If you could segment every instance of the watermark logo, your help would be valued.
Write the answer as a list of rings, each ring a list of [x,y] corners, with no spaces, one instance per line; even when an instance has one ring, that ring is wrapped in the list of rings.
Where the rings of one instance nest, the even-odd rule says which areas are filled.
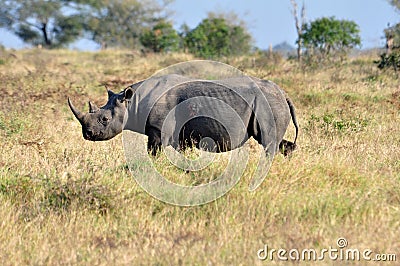
[[[268,93],[253,79],[234,67],[218,62],[206,60],[196,60],[170,66],[156,73],[151,77],[147,79],[137,88],[130,107],[129,116],[136,119],[128,119],[127,123],[132,131],[124,130],[123,135],[123,142],[126,159],[133,176],[141,187],[151,195],[164,202],[181,206],[194,206],[208,203],[224,195],[238,183],[249,161],[250,148],[242,143],[248,139],[248,124],[252,114],[256,116],[261,143],[264,149],[257,155],[258,163],[249,184],[249,190],[253,191],[261,184],[267,175],[279,143],[275,143],[277,131],[272,109],[267,99]],[[199,171],[213,163],[215,156],[211,153],[227,143],[231,146],[227,166],[221,173],[219,169],[212,181],[201,185],[186,186],[172,182],[155,167],[141,135],[132,132],[146,133],[148,123],[161,131],[159,138],[163,148],[162,150],[172,165],[187,172],[192,171]],[[191,133],[192,129],[209,132],[211,136],[207,136],[198,141],[199,146],[210,152],[201,152],[200,157],[192,160],[187,158],[177,151],[180,147],[180,135],[183,129]]]
[[[298,248],[287,249],[281,248],[277,249],[271,248],[267,245],[257,251],[257,255],[258,259],[263,261],[267,260],[272,261],[322,261],[326,260],[339,261],[377,261],[386,262],[384,261],[392,262],[397,260],[397,255],[394,253],[375,253],[370,249],[361,249],[348,247],[348,242],[346,238],[341,237],[336,240],[336,246],[332,247],[317,249],[309,248],[311,249],[296,249]]]
[[[342,249],[343,248],[347,247],[348,243],[346,239],[342,237],[340,238],[338,238],[337,241],[337,246]]]

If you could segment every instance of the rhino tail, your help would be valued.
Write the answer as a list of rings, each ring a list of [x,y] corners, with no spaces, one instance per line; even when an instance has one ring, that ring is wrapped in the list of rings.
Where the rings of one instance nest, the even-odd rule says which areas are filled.
[[[296,116],[295,112],[295,108],[291,99],[287,97],[286,100],[289,107],[290,112],[293,123],[295,127],[295,137],[294,141],[293,143],[295,147],[296,145],[297,138],[298,136],[298,132],[299,130]]]
[[[292,120],[295,127],[295,137],[294,142],[288,141],[283,139],[279,145],[279,149],[284,155],[285,156],[289,156],[297,147],[296,143],[299,129],[298,130],[298,125],[296,117],[295,110],[294,106],[291,100],[287,96],[286,100],[290,111],[291,117]]]

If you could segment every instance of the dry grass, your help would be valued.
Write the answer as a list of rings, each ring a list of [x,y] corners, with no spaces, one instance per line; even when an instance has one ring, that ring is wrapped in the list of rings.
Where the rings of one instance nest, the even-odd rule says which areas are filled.
[[[256,163],[252,158],[243,177],[237,186],[225,196],[207,205],[196,207],[176,207],[155,200],[138,186],[127,169],[120,136],[108,142],[95,143],[84,141],[81,135],[80,126],[68,109],[66,97],[71,95],[79,108],[90,98],[99,104],[105,103],[104,83],[117,91],[134,82],[145,78],[165,66],[192,58],[183,54],[142,57],[133,53],[114,51],[94,53],[30,50],[15,52],[14,57],[4,52],[0,72],[0,146],[2,154],[0,158],[0,262],[5,265],[35,264],[69,264],[92,265],[126,264],[135,265],[205,265],[238,265],[267,264],[257,259],[257,251],[266,244],[272,248],[313,248],[318,249],[336,247],[336,239],[343,236],[347,239],[351,248],[370,249],[377,253],[396,253],[400,257],[400,139],[400,92],[399,81],[389,73],[380,73],[372,63],[374,58],[357,58],[339,67],[327,67],[316,70],[303,70],[293,63],[284,61],[278,65],[258,64],[258,60],[236,59],[228,61],[251,75],[273,80],[287,91],[296,105],[301,131],[298,150],[290,160],[277,155],[268,176],[259,189],[252,193],[248,192],[248,183]],[[159,167],[171,175],[173,179],[196,183],[211,177],[204,173],[186,174],[166,165],[166,159],[157,158]],[[287,138],[293,138],[294,130],[291,126]],[[222,163],[213,165],[211,171],[221,168]],[[334,264],[327,259],[320,264]]]

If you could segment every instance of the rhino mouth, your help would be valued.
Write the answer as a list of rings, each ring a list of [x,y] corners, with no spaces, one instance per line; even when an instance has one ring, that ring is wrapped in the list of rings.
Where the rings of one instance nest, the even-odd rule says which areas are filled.
[[[83,136],[85,140],[94,141],[96,140],[86,134],[83,135]]]
[[[90,130],[84,130],[83,133],[83,138],[86,140],[93,141],[97,141],[102,139],[101,136],[102,134],[101,133],[97,134],[94,133]]]
[[[83,138],[86,140],[95,142],[96,141],[105,141],[111,139],[112,137],[106,135],[102,132],[97,133],[99,134],[94,134],[89,131],[85,131],[84,133],[83,131]]]
[[[95,136],[88,136],[84,135],[84,139],[90,141],[94,142],[99,141],[105,141],[111,139],[109,138],[102,138]]]

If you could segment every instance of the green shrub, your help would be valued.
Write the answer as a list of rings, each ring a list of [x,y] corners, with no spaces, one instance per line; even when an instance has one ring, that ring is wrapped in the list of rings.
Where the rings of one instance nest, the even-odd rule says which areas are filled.
[[[375,62],[377,65],[379,69],[384,69],[393,68],[396,73],[400,67],[400,49],[396,49],[398,50],[394,50],[392,53],[388,54],[385,53],[380,55],[380,60]]]

